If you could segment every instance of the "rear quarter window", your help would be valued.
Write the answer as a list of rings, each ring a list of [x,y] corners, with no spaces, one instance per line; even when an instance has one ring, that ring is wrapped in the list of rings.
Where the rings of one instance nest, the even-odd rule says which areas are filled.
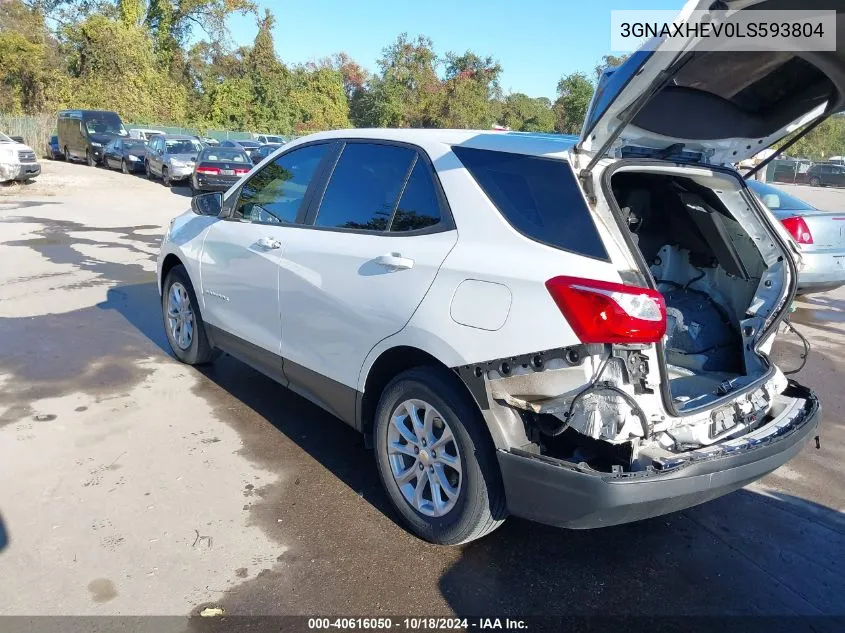
[[[520,233],[536,241],[567,251],[606,261],[609,259],[571,168],[565,161],[512,153],[453,146],[452,150],[506,220]]]

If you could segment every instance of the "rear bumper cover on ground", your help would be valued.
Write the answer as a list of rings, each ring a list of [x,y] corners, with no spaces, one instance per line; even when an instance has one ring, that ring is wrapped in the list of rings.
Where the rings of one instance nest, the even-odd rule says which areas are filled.
[[[820,419],[820,405],[814,393],[796,383],[790,383],[790,389],[807,401],[799,413],[772,436],[743,448],[733,448],[718,455],[704,457],[666,471],[655,471],[622,475],[579,470],[570,464],[524,452],[499,451],[498,456],[504,482],[510,514],[547,524],[578,529],[608,526],[649,518],[690,507],[726,494],[758,479],[789,461],[816,432]]]

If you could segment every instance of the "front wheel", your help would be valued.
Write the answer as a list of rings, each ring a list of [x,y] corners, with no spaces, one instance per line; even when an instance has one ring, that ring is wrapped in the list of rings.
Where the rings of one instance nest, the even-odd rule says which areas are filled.
[[[150,165],[148,161],[146,161],[145,164],[145,170],[146,176],[148,180],[153,180],[154,178],[154,174],[152,173]]]
[[[809,181],[809,184],[814,187],[817,187],[821,185],[821,180],[817,177],[811,177]]]
[[[94,167],[96,166],[96,162],[93,155],[90,150],[86,150],[86,162],[89,167]]]
[[[162,167],[162,182],[165,187],[171,187],[172,183],[169,176],[169,171],[167,167]]]
[[[506,518],[505,496],[493,443],[479,410],[466,391],[447,370],[431,367],[419,367],[400,373],[387,387],[380,398],[374,423],[374,450],[379,473],[388,496],[410,530],[423,539],[437,544],[456,545],[477,539],[496,529]]]
[[[121,172],[124,174],[129,174],[129,171],[128,166],[125,159],[121,159]]]
[[[217,355],[208,340],[204,324],[197,308],[198,304],[195,293],[185,268],[181,265],[173,268],[168,274],[163,284],[162,297],[162,310],[165,329],[169,344],[177,359],[189,365],[199,365],[212,362]]]

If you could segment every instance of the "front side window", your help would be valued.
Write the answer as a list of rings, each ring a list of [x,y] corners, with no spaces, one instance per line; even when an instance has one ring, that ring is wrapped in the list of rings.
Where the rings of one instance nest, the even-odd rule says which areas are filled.
[[[332,146],[331,144],[319,144],[305,147],[286,153],[267,165],[245,183],[241,190],[232,217],[248,221],[277,224],[295,222],[303,202],[310,183],[321,161]]]
[[[363,143],[347,143],[338,160],[326,189],[317,214],[315,226],[383,231],[388,228],[396,202],[416,154],[414,150],[404,147]]]
[[[607,253],[571,168],[566,161],[521,154],[454,146],[453,151],[493,204],[512,227],[530,239],[564,250],[607,261]]]

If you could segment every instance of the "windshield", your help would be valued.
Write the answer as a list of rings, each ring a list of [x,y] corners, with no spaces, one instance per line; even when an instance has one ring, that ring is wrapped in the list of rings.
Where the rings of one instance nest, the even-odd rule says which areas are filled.
[[[0,132],[0,143],[10,143],[14,142],[11,138],[4,134],[4,133]]]
[[[751,180],[747,182],[749,187],[761,201],[766,206],[773,211],[780,210],[795,210],[814,209],[812,205],[788,194],[776,187],[757,181]]]
[[[269,135],[264,137],[266,143],[280,144],[283,143],[283,139],[281,137],[277,136],[269,136]]]
[[[124,136],[128,136],[128,133],[124,127],[122,122],[118,115],[112,112],[100,112],[98,113],[91,113],[83,115],[83,121],[89,134],[106,134]]]
[[[193,154],[202,150],[202,146],[198,141],[187,139],[182,140],[170,140],[166,141],[166,152],[169,154]]]
[[[145,147],[145,142],[139,139],[133,139],[131,140],[127,140],[123,141],[124,148],[129,149],[141,149]]]
[[[237,141],[237,143],[244,147],[248,148],[252,148],[259,147],[260,143],[253,141],[249,141],[246,140],[242,141]]]
[[[214,148],[216,149],[204,151],[200,158],[202,161],[217,162],[224,162],[228,161],[233,162],[241,162],[246,163],[250,162],[249,158],[243,151],[235,149],[219,148]]]

